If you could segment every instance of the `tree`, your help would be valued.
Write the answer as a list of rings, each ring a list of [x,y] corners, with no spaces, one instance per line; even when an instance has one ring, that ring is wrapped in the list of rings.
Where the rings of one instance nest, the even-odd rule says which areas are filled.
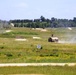
[[[45,21],[45,17],[41,16],[40,18],[43,23]]]
[[[74,17],[73,20],[76,24],[76,17]]]

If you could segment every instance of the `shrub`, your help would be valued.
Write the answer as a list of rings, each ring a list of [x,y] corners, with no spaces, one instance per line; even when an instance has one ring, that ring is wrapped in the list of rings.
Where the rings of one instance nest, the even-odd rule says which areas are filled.
[[[8,57],[12,57],[13,55],[10,53],[9,53],[4,54]]]
[[[0,49],[4,49],[4,46],[1,46]]]

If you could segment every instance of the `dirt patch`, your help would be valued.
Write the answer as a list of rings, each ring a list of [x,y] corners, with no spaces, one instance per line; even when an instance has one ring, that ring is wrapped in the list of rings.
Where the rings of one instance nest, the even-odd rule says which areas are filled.
[[[11,30],[6,30],[5,32],[7,33],[13,31]]]
[[[15,41],[29,41],[26,39],[15,39]]]
[[[39,28],[35,28],[37,29],[32,28],[32,30],[37,30],[45,32],[47,31],[47,29]]]
[[[46,32],[48,30],[44,29],[41,29],[41,31]]]
[[[72,30],[72,28],[70,27],[67,28],[70,30]]]
[[[33,37],[33,39],[42,39],[39,37]]]

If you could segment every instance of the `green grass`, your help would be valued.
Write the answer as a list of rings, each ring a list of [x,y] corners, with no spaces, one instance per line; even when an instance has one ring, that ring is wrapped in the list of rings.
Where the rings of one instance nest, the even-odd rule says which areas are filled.
[[[55,28],[49,29],[45,32],[43,32],[39,30],[34,30],[27,28],[13,28],[11,29],[12,31],[13,32],[5,33],[0,34],[0,63],[12,63],[17,62],[15,63],[20,63],[27,62],[25,63],[32,62],[30,63],[37,62],[76,62],[76,44],[74,43],[75,44],[71,43],[62,43],[64,44],[58,43],[54,43],[48,42],[48,38],[52,35],[50,34],[53,34],[59,38],[59,40],[66,40],[70,38],[67,35],[68,32],[68,35],[72,37],[76,35],[76,28],[73,28],[73,30],[69,30],[66,28]],[[16,41],[14,40],[18,38],[24,38],[28,40],[29,41]],[[42,49],[37,49],[37,45],[40,44],[42,47]],[[33,36],[41,37],[41,39],[33,39]]]
[[[65,67],[57,66],[52,66],[54,67],[50,66],[30,66],[26,67],[0,67],[0,74],[6,75],[10,74],[8,75],[13,74],[38,74],[51,75],[76,75],[76,66],[72,67],[64,66]]]

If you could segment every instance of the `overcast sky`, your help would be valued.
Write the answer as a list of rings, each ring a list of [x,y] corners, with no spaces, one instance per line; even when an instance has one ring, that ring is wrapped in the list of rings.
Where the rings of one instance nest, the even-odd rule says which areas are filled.
[[[4,20],[17,19],[35,19],[40,18],[41,15],[45,17],[46,18],[52,19],[50,18],[52,17],[58,18],[62,19],[60,18],[65,19],[63,18],[70,19],[74,19],[72,18],[76,16],[76,0],[0,0],[0,19]]]

